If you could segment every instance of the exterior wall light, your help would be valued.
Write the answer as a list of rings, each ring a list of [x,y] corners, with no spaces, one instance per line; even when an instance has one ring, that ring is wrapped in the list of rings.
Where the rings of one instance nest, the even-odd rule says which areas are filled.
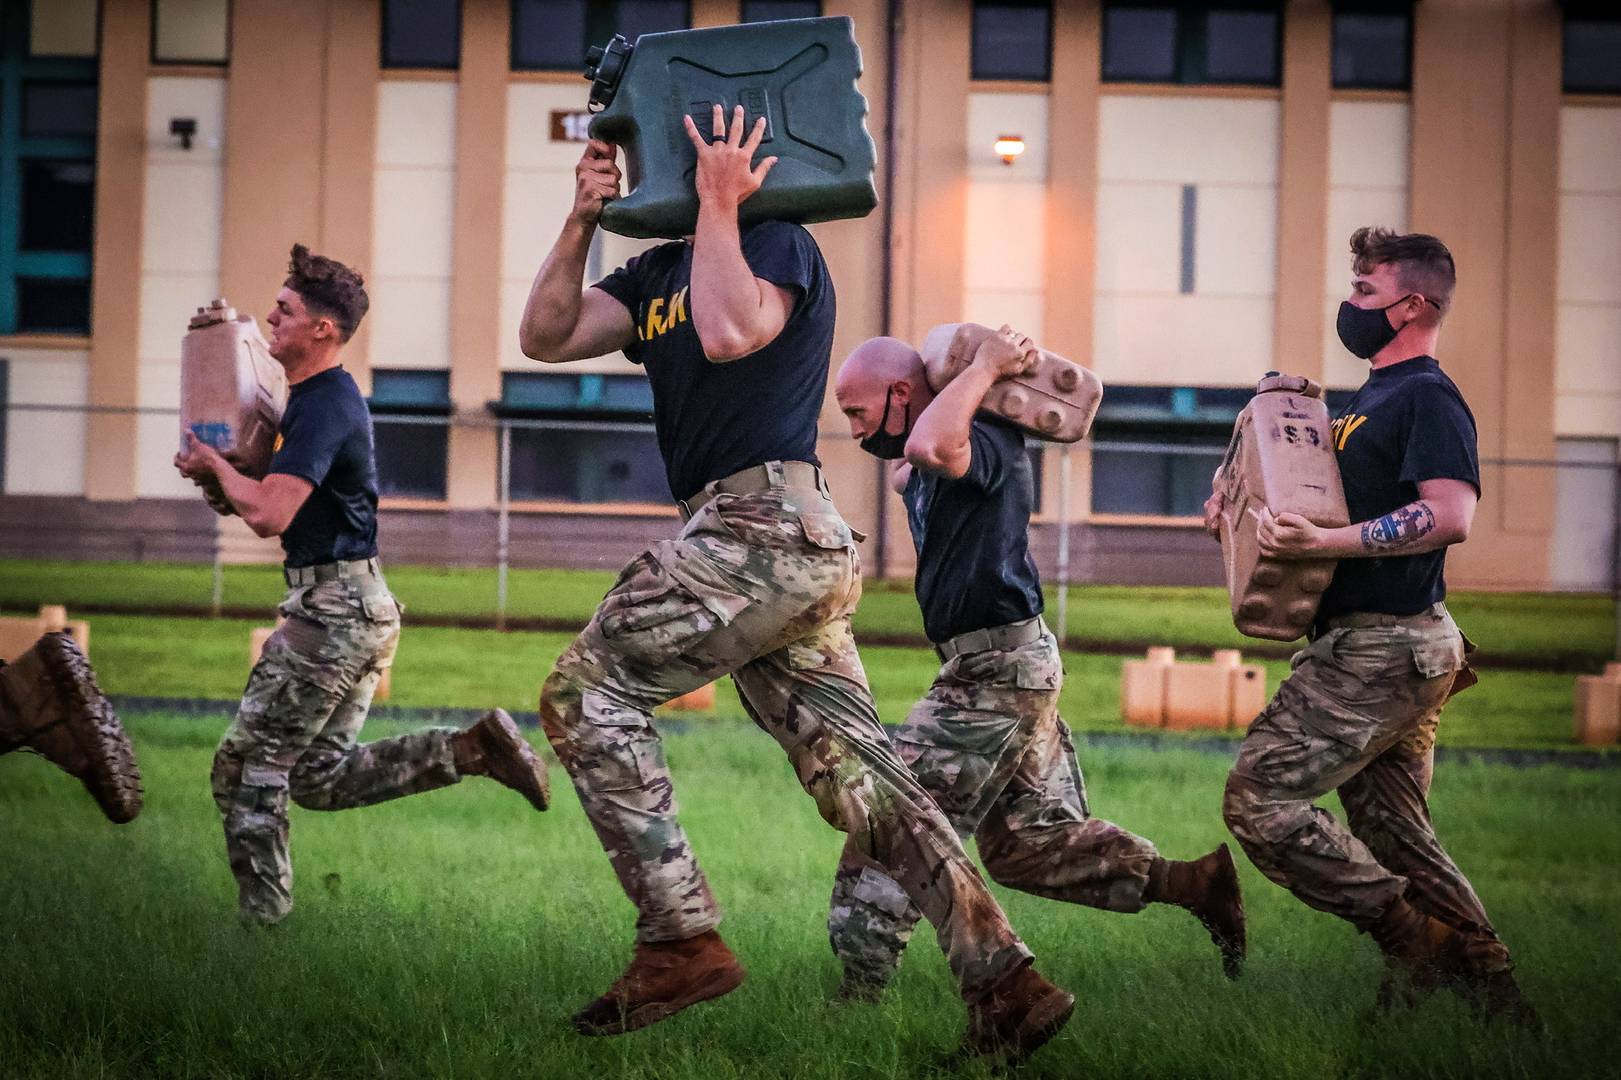
[[[1000,157],[1004,164],[1011,166],[1014,162],[1026,149],[1026,143],[1021,135],[1004,134],[998,137],[993,146],[993,152]]]

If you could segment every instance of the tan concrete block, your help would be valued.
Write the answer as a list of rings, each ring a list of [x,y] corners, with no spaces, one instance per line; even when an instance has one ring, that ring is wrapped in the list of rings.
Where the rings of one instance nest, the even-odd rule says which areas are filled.
[[[250,667],[257,664],[262,654],[264,646],[268,639],[275,631],[276,627],[255,627],[250,632]]]
[[[33,617],[22,618],[8,617],[0,619],[0,659],[8,662],[17,658],[30,649],[40,636],[38,620]]]
[[[1229,727],[1247,727],[1266,706],[1268,699],[1265,666],[1258,664],[1244,664],[1231,669],[1231,705]]]
[[[1165,726],[1172,729],[1190,729],[1201,728],[1226,729],[1231,722],[1234,667],[1209,663],[1179,663],[1168,669],[1166,684]]]
[[[39,608],[38,617],[41,634],[61,631],[67,628],[67,615],[65,605],[43,605]]]
[[[1121,709],[1125,724],[1142,727],[1163,727],[1165,722],[1166,679],[1173,665],[1169,660],[1155,657],[1156,651],[1162,655],[1172,651],[1150,649],[1148,660],[1125,660],[1122,671]]]
[[[1596,746],[1616,744],[1621,733],[1621,679],[1612,679],[1607,676],[1579,676],[1576,681],[1574,701],[1574,738],[1577,743]]]
[[[1621,661],[1613,661],[1606,664],[1604,675],[1606,679],[1621,681]]]
[[[377,686],[373,695],[373,701],[387,701],[391,696],[391,684],[392,666],[383,669]]]
[[[660,711],[669,712],[713,712],[716,704],[716,693],[715,684],[711,683],[670,700],[660,707]]]

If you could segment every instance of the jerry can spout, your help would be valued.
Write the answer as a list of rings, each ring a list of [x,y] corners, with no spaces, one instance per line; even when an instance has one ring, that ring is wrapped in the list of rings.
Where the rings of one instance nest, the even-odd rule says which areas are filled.
[[[584,77],[592,83],[588,100],[588,111],[597,112],[611,104],[630,59],[634,46],[621,35],[615,34],[606,46],[591,46],[586,52]]]

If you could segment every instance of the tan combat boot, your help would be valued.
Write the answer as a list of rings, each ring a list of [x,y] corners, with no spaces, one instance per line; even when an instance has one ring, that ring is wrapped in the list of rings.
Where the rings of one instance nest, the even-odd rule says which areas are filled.
[[[571,1022],[581,1034],[592,1036],[616,1035],[642,1028],[668,1018],[693,1005],[731,992],[743,982],[745,973],[734,954],[714,930],[677,942],[637,943],[630,965],[607,992],[574,1014]]]
[[[1224,974],[1230,979],[1239,978],[1247,953],[1247,923],[1236,867],[1228,846],[1224,843],[1198,860],[1184,861],[1157,859],[1151,868],[1146,898],[1151,902],[1168,903],[1183,907],[1196,917],[1207,930],[1219,951]]]
[[[1366,929],[1379,945],[1387,960],[1387,972],[1375,1005],[1376,1012],[1386,1012],[1397,1006],[1414,1004],[1419,996],[1444,986],[1464,997],[1477,1017],[1490,1021],[1504,1021],[1529,1030],[1541,1031],[1544,1023],[1536,1009],[1524,996],[1515,979],[1507,949],[1492,934],[1459,929],[1422,912],[1403,899],[1399,899]],[[1407,987],[1401,986],[1401,976],[1406,977]]]
[[[529,745],[508,713],[501,709],[492,709],[476,723],[451,738],[458,774],[486,776],[522,794],[537,810],[544,811],[549,807],[549,783],[546,763]]]
[[[0,662],[0,753],[28,747],[80,780],[110,820],[121,825],[135,818],[142,807],[141,782],[133,748],[111,704],[99,688],[88,660],[69,633],[59,632],[46,634],[27,652],[8,664]]]
[[[1019,1064],[1055,1036],[1073,1014],[1075,996],[1045,979],[1028,963],[1005,977],[980,1000],[970,1004],[969,1024],[959,1055],[996,1058],[1001,1065],[1010,1066]]]

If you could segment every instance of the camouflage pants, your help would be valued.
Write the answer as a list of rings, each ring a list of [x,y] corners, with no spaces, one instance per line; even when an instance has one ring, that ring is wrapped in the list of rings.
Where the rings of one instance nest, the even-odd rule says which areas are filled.
[[[1443,606],[1414,617],[1351,616],[1352,625],[1330,629],[1293,657],[1292,673],[1249,729],[1227,783],[1223,807],[1226,823],[1257,868],[1311,906],[1367,928],[1397,897],[1458,928],[1495,934],[1478,896],[1437,839],[1427,805],[1439,713],[1464,662],[1464,640]],[[1336,789],[1346,814],[1345,825],[1313,801]]]
[[[945,663],[932,687],[893,736],[900,755],[963,837],[976,836],[987,872],[1000,884],[1039,896],[1120,912],[1141,911],[1156,850],[1150,842],[1089,814],[1084,783],[1068,728],[1057,711],[1063,671],[1056,640],[1047,632],[1038,640],[1012,649],[960,654]],[[921,914],[902,889],[853,844],[848,844],[836,874],[828,923],[830,941],[847,974],[876,987],[889,982]]]
[[[399,608],[380,578],[348,578],[293,589],[278,608],[287,620],[269,639],[249,679],[237,716],[224,736],[214,760],[211,791],[222,816],[230,867],[238,882],[241,913],[249,920],[272,924],[292,909],[288,798],[309,809],[334,810],[363,806],[457,782],[449,729],[432,729],[361,745],[356,742],[382,671],[392,663],[399,636]]]
[[[721,495],[699,509],[678,538],[657,543],[629,565],[543,686],[539,710],[546,732],[572,779],[623,888],[638,911],[637,936],[643,942],[680,940],[711,930],[721,915],[677,816],[672,782],[650,714],[654,706],[730,673],[754,721],[779,742],[826,822],[849,834],[858,849],[888,869],[932,923],[966,996],[980,993],[1030,958],[942,814],[899,759],[880,725],[848,622],[861,590],[857,553],[849,529],[823,495],[779,486],[751,495]],[[739,823],[739,829],[756,830],[769,823]]]

